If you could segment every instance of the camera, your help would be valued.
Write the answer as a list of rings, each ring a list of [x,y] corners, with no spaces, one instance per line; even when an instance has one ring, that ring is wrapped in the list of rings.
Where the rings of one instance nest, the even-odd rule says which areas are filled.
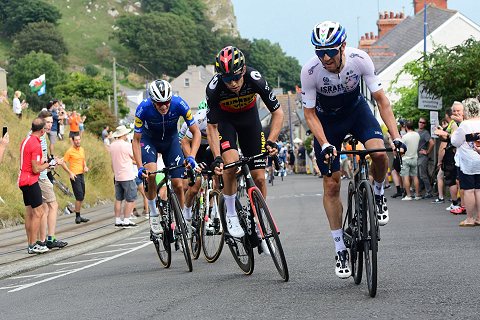
[[[477,133],[473,133],[467,134],[466,133],[465,138],[467,142],[477,141],[480,140],[480,132],[475,132]]]

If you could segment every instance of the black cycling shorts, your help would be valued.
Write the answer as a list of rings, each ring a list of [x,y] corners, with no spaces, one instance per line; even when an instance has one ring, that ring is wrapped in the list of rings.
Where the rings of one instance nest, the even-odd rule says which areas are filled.
[[[214,159],[213,158],[213,153],[212,153],[210,148],[208,148],[208,145],[200,145],[195,158],[195,161],[198,163],[204,162],[207,166],[209,168]]]
[[[23,194],[23,198],[25,206],[31,206],[32,209],[36,208],[42,205],[43,203],[42,194],[40,186],[38,182],[37,182],[32,185],[28,186],[21,186],[20,188]]]

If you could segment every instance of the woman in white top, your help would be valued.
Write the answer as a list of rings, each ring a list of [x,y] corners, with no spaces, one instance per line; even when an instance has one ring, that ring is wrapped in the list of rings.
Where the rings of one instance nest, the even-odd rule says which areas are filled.
[[[465,119],[451,137],[451,142],[453,146],[457,147],[457,154],[460,170],[459,174],[460,188],[464,190],[464,194],[463,198],[467,213],[466,219],[460,223],[460,227],[471,227],[476,225],[480,225],[480,102],[474,98],[468,98],[462,102],[464,105],[464,117]]]
[[[24,109],[28,106],[24,99],[21,103],[20,100],[20,96],[22,95],[21,91],[15,91],[13,101],[13,111],[17,116],[20,120],[22,117],[22,110]]]

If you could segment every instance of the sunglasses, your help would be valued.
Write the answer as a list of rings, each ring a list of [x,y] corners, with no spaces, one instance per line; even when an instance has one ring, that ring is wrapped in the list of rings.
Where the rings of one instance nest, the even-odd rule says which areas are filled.
[[[243,75],[243,73],[238,73],[240,74],[226,75],[222,75],[222,78],[223,82],[228,83],[232,82],[233,81],[239,81]]]
[[[171,101],[169,100],[170,101],[160,102],[154,102],[154,103],[157,107],[166,106],[164,105],[169,105]]]
[[[342,44],[336,47],[326,48],[316,47],[315,52],[318,58],[323,59],[325,54],[329,57],[332,58],[336,56],[339,52],[340,47],[341,49]]]
[[[420,124],[425,124],[427,123],[423,121],[419,121]]]

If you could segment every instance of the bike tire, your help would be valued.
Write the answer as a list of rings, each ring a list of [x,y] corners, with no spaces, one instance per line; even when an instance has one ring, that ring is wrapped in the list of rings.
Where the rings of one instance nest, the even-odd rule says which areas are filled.
[[[351,271],[353,279],[355,284],[360,284],[362,280],[363,266],[363,247],[360,246],[359,236],[358,217],[359,206],[358,197],[355,191],[355,184],[351,181],[348,187],[348,204],[347,211],[343,226],[344,234],[346,234],[343,239],[348,239],[349,245],[349,251]],[[350,231],[345,231],[350,228]],[[350,239],[346,238],[350,236]]]
[[[202,248],[200,230],[201,225],[200,206],[200,200],[197,196],[193,206],[192,211],[193,212],[191,221],[192,225],[192,229],[190,241],[190,246],[192,254],[192,258],[195,260],[199,258]]]
[[[378,223],[376,210],[376,206],[374,202],[373,191],[369,182],[365,181],[360,184],[359,190],[361,198],[362,223],[361,228],[365,266],[365,271],[368,289],[370,297],[375,297],[377,289],[377,263],[378,241],[377,233]]]
[[[160,236],[154,235],[150,230],[152,241],[155,247],[156,251],[161,263],[164,268],[169,268],[171,265],[171,246],[167,236],[166,235],[167,230],[164,227],[164,233]]]
[[[219,208],[220,198],[223,198],[222,194],[216,190],[211,190],[209,195],[210,199],[209,202],[212,203],[212,210],[211,210],[205,206],[205,218],[201,219],[200,233],[201,237],[201,242],[202,248],[205,258],[207,262],[212,263],[216,261],[219,257],[222,251],[224,244],[224,234],[222,226],[219,215]],[[207,222],[209,218],[213,223],[213,231],[207,231],[206,220]]]
[[[251,193],[251,199],[255,213],[263,233],[263,237],[262,241],[266,241],[268,247],[270,251],[272,259],[276,268],[282,279],[287,283],[289,279],[289,273],[287,264],[282,245],[279,236],[279,232],[267,205],[259,189],[254,188]]]
[[[185,221],[179,203],[178,199],[175,193],[173,191],[170,195],[170,204],[173,211],[177,229],[175,233],[176,233],[176,238],[180,241],[181,249],[183,253],[189,272],[192,272],[193,269],[191,256],[190,253],[189,243],[187,235],[187,231]]]
[[[251,275],[254,270],[254,260],[253,249],[248,239],[247,232],[245,232],[245,236],[240,239],[232,237],[226,233],[227,228],[226,215],[226,209],[225,204],[224,197],[220,197],[219,207],[220,219],[223,227],[225,240],[235,261],[242,271],[247,275]],[[242,206],[237,198],[235,202],[237,213],[243,212]],[[245,225],[243,217],[240,217],[240,222],[245,230]]]

